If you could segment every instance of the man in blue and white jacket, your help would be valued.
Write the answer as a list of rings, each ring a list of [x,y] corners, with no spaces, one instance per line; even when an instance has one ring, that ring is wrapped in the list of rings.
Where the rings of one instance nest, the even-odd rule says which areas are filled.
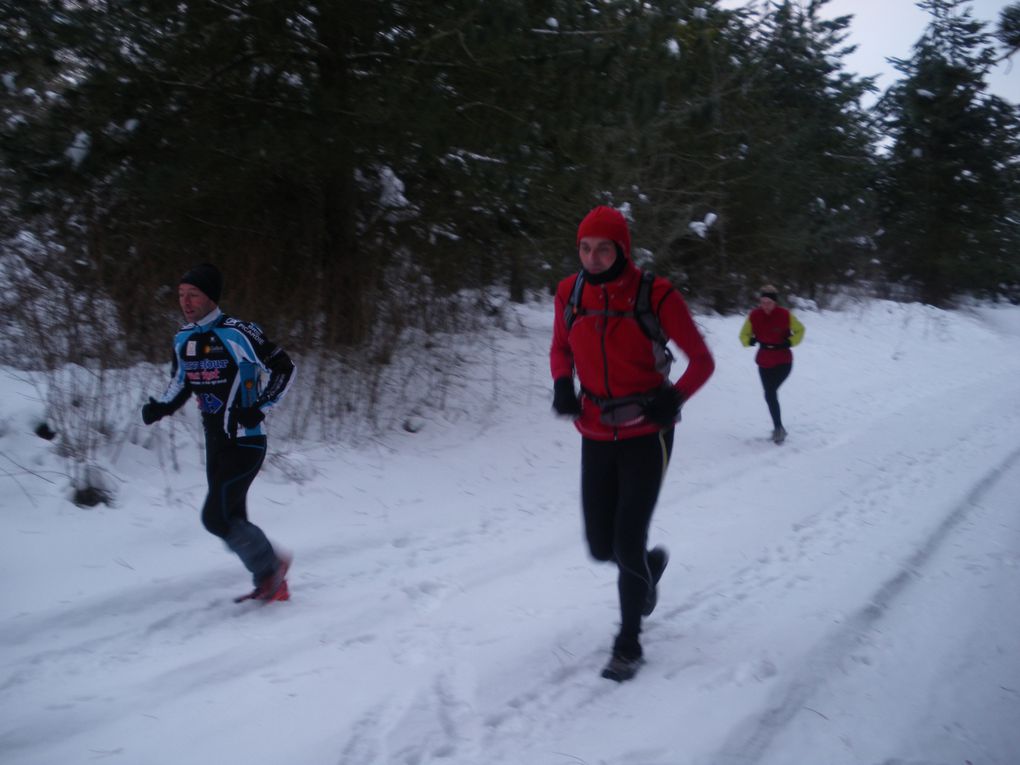
[[[268,601],[289,599],[286,576],[290,563],[290,554],[276,552],[262,530],[247,518],[246,494],[266,455],[267,439],[262,425],[266,413],[284,397],[294,378],[295,365],[283,350],[269,341],[257,325],[227,316],[218,307],[223,284],[221,272],[212,264],[202,264],[188,271],[179,281],[178,302],[187,323],[175,334],[172,379],[161,398],[151,398],[142,408],[142,418],[147,426],[178,410],[193,393],[201,410],[206,442],[206,466],[208,493],[202,512],[202,522],[209,532],[223,539],[229,549],[236,553],[253,577],[255,589],[244,597]],[[264,387],[260,384],[263,374],[269,376]]]

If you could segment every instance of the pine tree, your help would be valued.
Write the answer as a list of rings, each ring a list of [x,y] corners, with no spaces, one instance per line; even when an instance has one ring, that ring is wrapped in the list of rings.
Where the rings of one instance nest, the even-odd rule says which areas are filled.
[[[844,44],[849,17],[825,21],[818,13],[824,2],[803,9],[794,2],[773,5],[758,17],[745,12],[723,14],[712,7],[683,25],[682,59],[674,64],[669,101],[656,122],[639,186],[651,196],[656,220],[657,262],[694,292],[709,298],[716,310],[731,310],[763,280],[780,282],[809,294],[823,284],[841,280],[862,250],[860,240],[866,231],[868,188],[874,170],[871,145],[874,137],[858,101],[871,82],[845,73],[840,59],[850,51]]]
[[[1020,50],[1020,2],[1014,2],[1001,10],[996,32],[996,37],[1006,51],[1001,55],[1000,60],[1004,60],[1010,57]]]
[[[37,93],[53,92],[48,102],[25,106],[2,137],[4,164],[21,182],[22,212],[44,229],[71,226],[69,260],[85,263],[113,296],[125,326],[145,327],[157,289],[198,259],[212,259],[236,277],[229,292],[233,309],[271,308],[296,337],[275,336],[288,343],[338,345],[362,342],[382,324],[439,319],[446,313],[409,305],[409,300],[494,283],[508,284],[519,299],[525,286],[543,282],[585,207],[613,184],[613,158],[600,152],[604,131],[652,108],[645,92],[630,94],[645,49],[643,33],[664,18],[657,9],[620,0],[560,0],[552,5],[518,0],[453,0],[444,4],[301,0],[163,3],[149,0],[123,5],[53,0],[5,7],[3,25],[15,31],[0,42],[0,58]],[[131,341],[141,352],[156,345],[138,337]]]
[[[994,295],[1014,288],[1018,281],[1017,258],[1020,230],[1017,214],[1020,125],[1017,108],[987,93],[986,77],[996,58],[983,24],[973,19],[963,0],[924,0],[918,4],[932,15],[927,29],[915,45],[912,58],[892,62],[904,77],[885,94],[878,107],[891,143],[881,190],[883,225],[881,247],[890,276],[916,288],[922,300],[935,305],[946,305],[954,295],[970,291]]]

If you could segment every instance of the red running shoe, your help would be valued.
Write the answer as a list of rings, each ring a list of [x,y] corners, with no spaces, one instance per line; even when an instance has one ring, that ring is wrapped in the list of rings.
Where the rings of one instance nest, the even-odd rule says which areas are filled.
[[[238,603],[248,600],[259,600],[266,603],[276,601],[287,601],[290,597],[286,576],[292,560],[291,556],[286,554],[278,555],[278,564],[274,573],[264,578],[251,592],[233,599]]]

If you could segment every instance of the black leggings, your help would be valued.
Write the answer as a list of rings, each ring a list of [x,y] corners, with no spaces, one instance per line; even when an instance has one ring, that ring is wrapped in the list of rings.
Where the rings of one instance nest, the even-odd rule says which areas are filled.
[[[252,574],[255,584],[275,571],[277,559],[270,543],[261,529],[249,521],[247,515],[246,496],[249,488],[261,467],[266,453],[267,440],[265,436],[253,436],[234,439],[206,430],[206,466],[208,493],[202,512],[202,524],[211,533],[223,539],[227,546],[240,557],[241,561]]]
[[[772,367],[759,367],[759,372],[763,388],[764,394],[773,423],[774,429],[782,428],[781,412],[778,397],[778,389],[789,375],[792,369],[792,362]]]
[[[642,612],[652,581],[646,555],[648,529],[672,450],[674,431],[672,427],[658,433],[617,441],[601,441],[582,438],[581,496],[586,537],[591,555],[598,561],[615,561],[618,567],[618,586],[621,614],[621,625],[617,645],[632,649],[637,647]]]

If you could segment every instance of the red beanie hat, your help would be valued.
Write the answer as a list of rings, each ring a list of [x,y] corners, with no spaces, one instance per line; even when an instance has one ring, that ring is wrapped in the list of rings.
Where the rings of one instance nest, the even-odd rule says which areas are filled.
[[[618,210],[607,206],[598,206],[589,212],[580,223],[577,235],[577,243],[587,236],[603,237],[619,244],[622,248],[626,257],[630,259],[631,245],[629,228],[625,218]]]

